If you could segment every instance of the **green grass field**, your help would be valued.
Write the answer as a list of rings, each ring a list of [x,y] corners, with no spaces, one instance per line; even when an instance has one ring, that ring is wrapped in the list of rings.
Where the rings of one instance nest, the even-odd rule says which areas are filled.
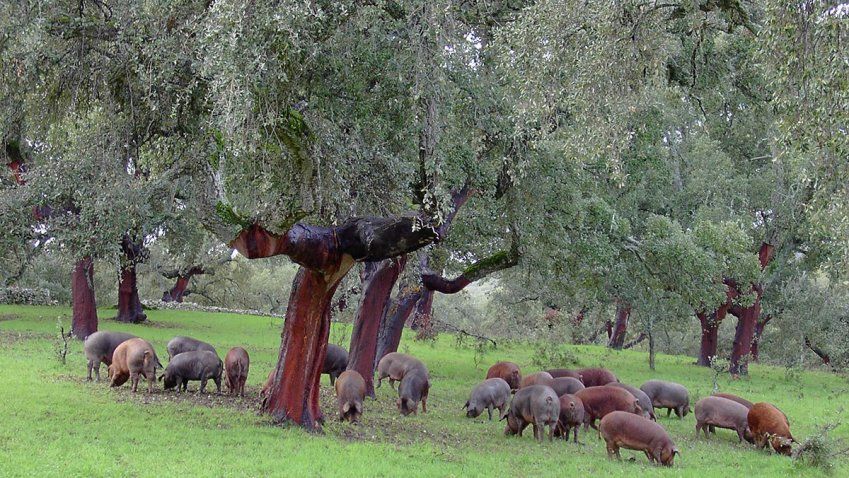
[[[402,418],[395,408],[395,395],[387,385],[378,390],[378,400],[367,400],[362,425],[336,422],[333,395],[326,375],[322,379],[322,405],[327,420],[323,434],[310,434],[298,429],[273,426],[267,417],[256,414],[258,390],[277,356],[282,321],[276,318],[172,311],[150,311],[147,325],[126,325],[101,319],[100,330],[124,330],[149,339],[164,362],[166,342],[176,334],[190,335],[212,343],[222,356],[231,346],[245,346],[252,358],[248,398],[238,399],[213,394],[181,396],[163,392],[159,382],[155,394],[131,393],[127,385],[113,391],[106,383],[86,383],[82,343],[73,340],[65,366],[56,357],[59,318],[67,329],[70,311],[64,307],[0,307],[0,476],[462,476],[689,476],[702,478],[718,476],[822,476],[823,471],[738,443],[734,431],[719,430],[713,439],[694,438],[695,417],[660,419],[682,452],[671,470],[649,466],[643,453],[623,450],[623,462],[608,461],[603,443],[594,432],[578,435],[583,444],[556,442],[537,444],[528,432],[523,438],[503,436],[504,423],[465,417],[461,409],[472,387],[482,379],[490,363],[507,358],[531,372],[532,346],[508,343],[486,353],[475,366],[475,350],[458,346],[453,336],[443,333],[436,342],[418,343],[405,336],[400,349],[424,360],[433,376],[428,413]],[[800,440],[814,432],[819,424],[845,420],[849,401],[847,379],[814,371],[789,378],[783,369],[752,365],[750,379],[737,381],[722,376],[720,389],[758,401],[771,401],[788,414],[794,435]],[[692,357],[659,356],[655,373],[649,370],[643,352],[612,352],[600,347],[572,346],[582,366],[602,366],[612,369],[623,381],[639,386],[643,381],[656,377],[680,382],[690,389],[692,403],[712,391],[712,371],[692,365]],[[348,329],[336,324],[330,338],[347,348]],[[849,476],[849,461],[839,461],[833,476]],[[849,425],[843,424],[831,434],[842,439],[849,439]],[[101,310],[101,318],[111,316],[115,311]]]

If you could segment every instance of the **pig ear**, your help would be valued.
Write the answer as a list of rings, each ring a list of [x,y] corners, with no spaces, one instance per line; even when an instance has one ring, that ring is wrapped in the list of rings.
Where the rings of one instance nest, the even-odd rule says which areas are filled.
[[[158,381],[163,381],[163,380],[165,376],[164,374],[163,374],[159,376]]]
[[[469,401],[466,401],[463,407],[461,408],[464,409],[468,409],[469,405]]]
[[[503,421],[504,420],[508,417],[509,413],[509,410],[508,412],[503,414],[499,420],[499,421]]]
[[[680,451],[676,448],[673,448],[673,456],[676,455],[681,456],[681,455]]]
[[[351,406],[350,402],[346,402],[343,406],[342,409],[343,413],[347,413],[350,411],[351,407]]]

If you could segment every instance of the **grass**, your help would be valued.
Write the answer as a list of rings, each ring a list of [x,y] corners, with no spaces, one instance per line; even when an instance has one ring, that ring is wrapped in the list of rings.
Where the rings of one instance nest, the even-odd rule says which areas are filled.
[[[214,395],[177,397],[158,388],[154,395],[130,393],[127,385],[113,390],[104,383],[85,383],[85,362],[80,341],[73,341],[65,366],[56,359],[57,319],[67,327],[70,321],[68,308],[0,306],[0,476],[326,476],[688,476],[822,476],[823,471],[737,443],[734,431],[719,430],[713,439],[695,438],[693,415],[683,420],[660,418],[682,453],[671,470],[648,466],[644,454],[623,449],[623,462],[607,461],[603,443],[593,432],[578,435],[583,444],[533,442],[529,429],[524,438],[504,437],[502,422],[466,418],[461,408],[473,386],[483,378],[490,363],[507,358],[531,372],[532,345],[506,344],[477,356],[472,348],[458,346],[453,336],[444,333],[434,342],[416,342],[406,335],[400,350],[418,356],[430,367],[432,379],[428,413],[402,418],[395,409],[395,396],[389,387],[379,388],[377,401],[367,401],[361,426],[336,422],[334,402],[326,375],[322,379],[322,407],[328,420],[323,434],[309,434],[299,429],[273,426],[267,417],[256,414],[258,390],[277,356],[281,321],[274,318],[175,311],[149,311],[150,325],[127,325],[101,319],[100,329],[129,331],[150,340],[161,358],[166,356],[165,343],[176,334],[190,335],[212,343],[222,356],[232,346],[243,345],[251,355],[248,397],[240,399]],[[720,378],[720,389],[758,401],[772,401],[788,415],[794,435],[801,441],[823,423],[838,421],[847,413],[847,379],[821,372],[805,372],[789,378],[782,368],[752,365],[750,379],[734,381],[727,377]],[[604,366],[615,371],[622,381],[637,385],[650,378],[663,378],[687,385],[693,401],[712,392],[712,371],[692,365],[691,357],[658,355],[656,372],[649,371],[645,355],[638,352],[613,352],[600,347],[570,346],[583,366]],[[330,340],[346,347],[350,327],[335,323]],[[849,463],[844,459],[836,465],[833,476],[849,476]],[[849,439],[849,426],[844,424],[831,433],[836,438]],[[102,310],[99,316],[108,317],[115,311]]]

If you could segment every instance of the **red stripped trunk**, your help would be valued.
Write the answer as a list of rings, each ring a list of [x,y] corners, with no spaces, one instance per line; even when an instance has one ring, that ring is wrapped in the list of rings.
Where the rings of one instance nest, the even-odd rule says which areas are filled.
[[[182,303],[188,285],[190,280],[190,274],[185,276],[179,276],[176,280],[174,287],[164,293],[163,292],[162,302],[175,302]]]
[[[406,323],[419,300],[422,294],[421,289],[405,289],[389,309],[380,326],[380,330],[378,338],[377,351],[374,364],[375,369],[380,359],[388,353],[397,352],[405,323]]]
[[[365,262],[362,280],[363,295],[354,322],[349,352],[348,369],[358,371],[365,381],[366,387],[366,394],[370,397],[375,398],[373,382],[374,366],[377,349],[378,334],[381,324],[385,319],[392,289],[406,263],[406,256],[402,256],[396,259],[388,259],[378,262]]]
[[[123,269],[119,285],[118,306],[118,313],[115,320],[128,323],[139,323],[144,322],[147,318],[143,311],[138,292],[137,283],[136,266],[133,264]]]
[[[93,261],[91,257],[85,257],[76,262],[72,275],[72,321],[71,332],[77,339],[84,339],[98,330],[98,322],[93,284]]]
[[[627,326],[631,311],[631,305],[621,300],[616,300],[616,319],[611,331],[609,340],[608,347],[615,349],[622,349],[624,344],[627,331]]]
[[[733,375],[748,375],[748,360],[752,355],[752,346],[755,335],[756,325],[760,317],[761,307],[760,302],[763,292],[761,284],[752,284],[752,290],[756,296],[754,303],[749,307],[731,307],[731,311],[738,319],[729,368],[729,372]],[[768,265],[772,258],[774,246],[763,242],[759,251],[759,258],[762,270]]]
[[[273,383],[262,411],[271,414],[277,423],[293,422],[311,430],[319,429],[323,418],[319,404],[319,379],[326,352],[330,328],[330,306],[333,295],[341,280],[355,262],[350,256],[344,254],[334,270],[323,272],[301,267],[294,280],[286,315],[277,365],[273,373]]]

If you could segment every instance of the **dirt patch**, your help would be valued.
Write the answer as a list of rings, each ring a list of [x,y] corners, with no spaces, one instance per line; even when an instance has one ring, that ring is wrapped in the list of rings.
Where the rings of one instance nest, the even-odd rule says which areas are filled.
[[[0,314],[0,322],[4,321],[15,320],[21,318],[17,315],[13,314]]]

